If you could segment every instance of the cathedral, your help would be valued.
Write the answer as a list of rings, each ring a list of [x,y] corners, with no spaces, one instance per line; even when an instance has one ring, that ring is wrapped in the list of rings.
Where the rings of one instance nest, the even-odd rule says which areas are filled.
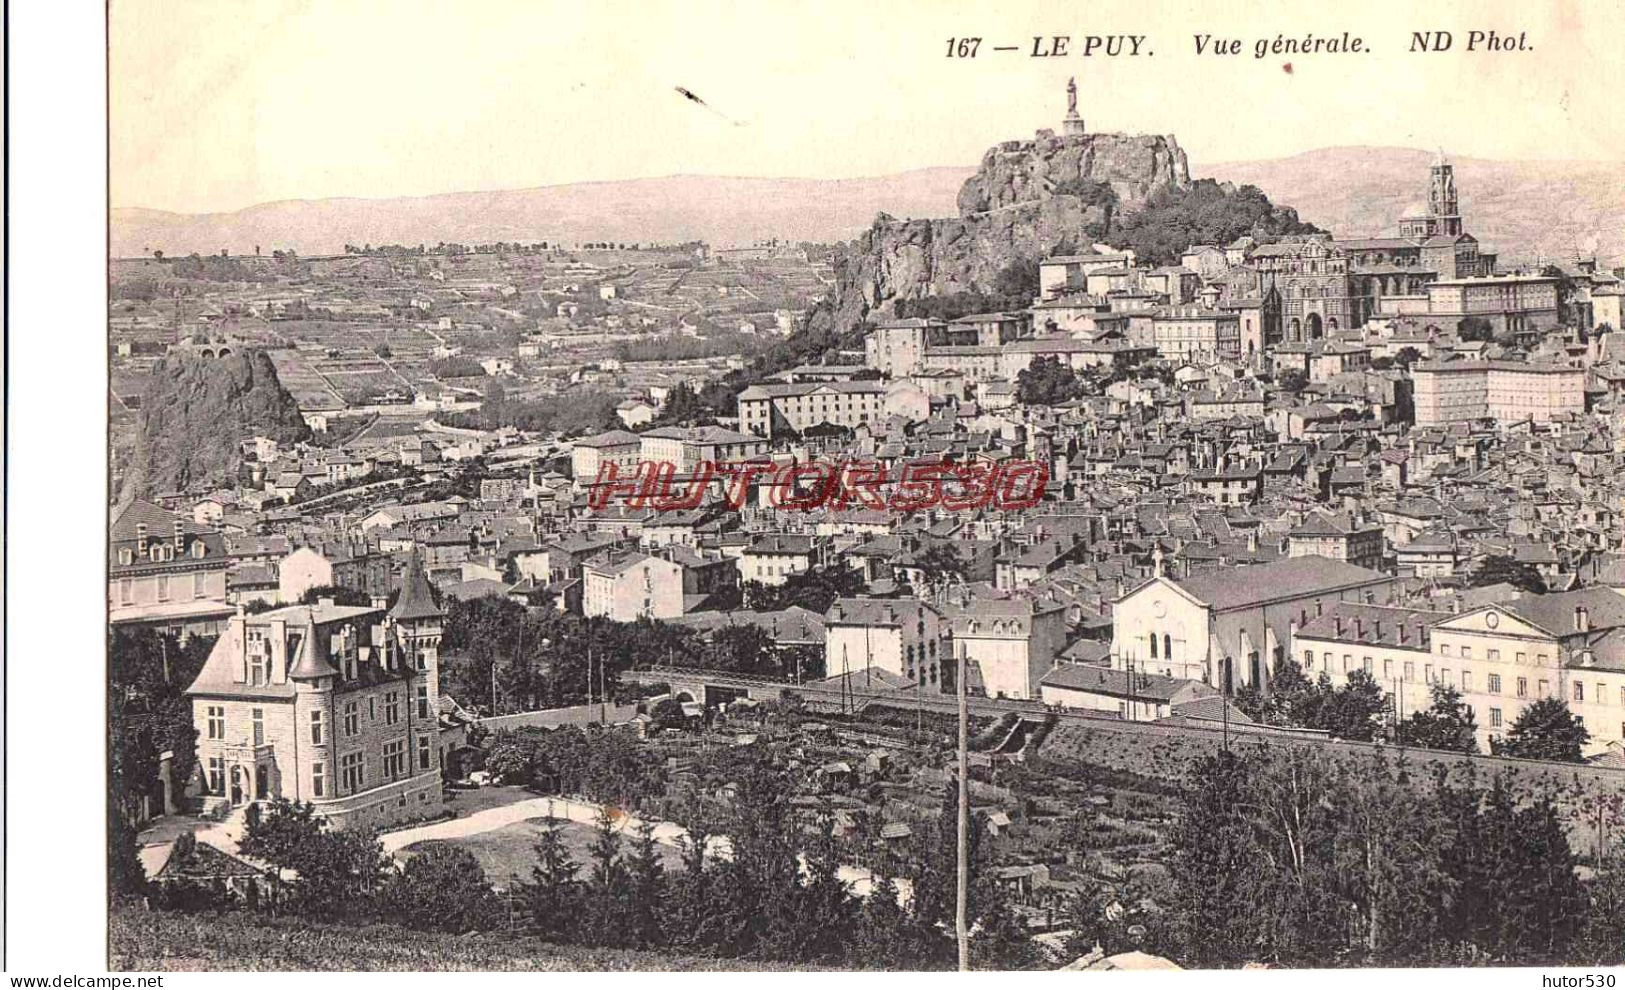
[[[1259,270],[1261,287],[1278,289],[1283,300],[1282,335],[1285,343],[1306,343],[1338,329],[1361,326],[1391,298],[1423,295],[1428,282],[1494,275],[1496,254],[1480,251],[1477,239],[1463,230],[1452,166],[1440,152],[1430,169],[1426,202],[1413,205],[1402,214],[1396,236],[1335,241],[1324,235],[1293,237],[1255,249],[1250,260]]]

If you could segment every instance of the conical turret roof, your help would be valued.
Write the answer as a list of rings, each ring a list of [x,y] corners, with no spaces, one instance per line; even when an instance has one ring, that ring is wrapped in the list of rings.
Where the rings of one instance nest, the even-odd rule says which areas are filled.
[[[443,617],[443,613],[436,603],[428,579],[422,568],[416,550],[410,553],[400,594],[389,614],[390,618],[398,622]]]

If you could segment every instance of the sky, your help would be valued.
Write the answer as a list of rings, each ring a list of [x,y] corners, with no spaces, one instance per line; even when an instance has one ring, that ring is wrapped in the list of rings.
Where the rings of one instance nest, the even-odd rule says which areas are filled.
[[[847,178],[977,162],[988,146],[1060,126],[1068,77],[1077,77],[1080,110],[1090,130],[1174,134],[1194,164],[1272,158],[1337,145],[1440,147],[1461,158],[1625,160],[1625,132],[1617,125],[1625,68],[1610,40],[1625,36],[1625,5],[1614,0],[1431,0],[1426,5],[1386,0],[1358,4],[1117,1],[972,4],[932,0],[694,3],[525,0],[112,0],[109,18],[111,199],[113,206],[216,213],[284,199],[412,196],[678,174]],[[1258,38],[1342,36],[1362,37],[1370,52],[1253,57]],[[1140,35],[1145,56],[1081,57],[1089,36]],[[1464,53],[1469,30],[1526,35],[1528,51]],[[1450,52],[1409,53],[1413,30],[1452,32]],[[1193,38],[1205,34],[1242,41],[1238,56],[1196,55]],[[1071,35],[1066,57],[1030,58],[1034,36]],[[947,58],[949,38],[983,37],[976,58]]]

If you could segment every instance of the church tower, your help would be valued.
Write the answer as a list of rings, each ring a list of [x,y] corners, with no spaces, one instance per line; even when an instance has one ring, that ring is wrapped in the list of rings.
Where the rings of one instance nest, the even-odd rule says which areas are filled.
[[[1077,111],[1077,90],[1075,78],[1069,78],[1067,89],[1067,113],[1063,120],[1063,136],[1082,136],[1086,133],[1084,120],[1080,117]]]
[[[1457,194],[1453,176],[1453,166],[1446,161],[1441,149],[1431,168],[1429,192],[1429,211],[1432,221],[1430,235],[1456,236],[1462,234],[1462,224],[1459,212]]]

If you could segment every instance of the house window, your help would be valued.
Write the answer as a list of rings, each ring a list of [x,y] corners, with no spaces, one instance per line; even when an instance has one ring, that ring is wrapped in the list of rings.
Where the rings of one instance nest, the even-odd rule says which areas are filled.
[[[312,784],[313,796],[317,797],[321,797],[325,796],[325,768],[323,762],[315,762],[312,766]]]
[[[1472,677],[1472,672],[1463,670],[1461,677],[1461,690],[1465,693],[1469,693],[1473,690]]]
[[[225,710],[223,706],[208,706],[206,710],[206,737],[211,740],[223,740],[225,735]]]
[[[133,601],[133,580],[129,578],[122,578],[119,582],[119,588],[120,600],[122,604],[131,604]]]
[[[394,725],[398,723],[400,713],[399,696],[397,692],[388,692],[385,696],[385,719],[386,725]]]
[[[1440,646],[1440,656],[1451,656],[1451,648],[1449,644],[1441,643]]]
[[[360,752],[352,752],[341,757],[341,781],[344,791],[354,793],[360,790],[364,784],[364,755]]]
[[[1159,657],[1157,636],[1154,632],[1149,635],[1150,643],[1150,655],[1151,659],[1158,659]]]
[[[1515,663],[1519,664],[1523,664],[1527,663],[1527,654],[1523,652],[1517,652],[1515,655]]]
[[[1490,674],[1488,677],[1488,691],[1492,694],[1500,694],[1501,690],[1501,679],[1499,674]]]
[[[429,717],[429,693],[427,685],[419,685],[416,690],[417,698],[417,717],[421,720],[427,720]]]
[[[201,573],[192,574],[193,598],[201,598],[205,597],[206,591],[206,576]]]
[[[356,736],[359,732],[359,715],[358,702],[350,701],[345,704],[344,717],[345,736]]]
[[[221,795],[225,794],[225,784],[224,761],[223,757],[213,756],[208,759],[208,786],[210,794]]]
[[[249,663],[249,676],[251,685],[264,685],[269,683],[270,656],[262,640],[250,654]]]
[[[1313,670],[1313,654],[1312,650],[1305,650],[1304,655],[1304,668]]]
[[[324,740],[323,712],[319,710],[311,711],[310,728],[310,738],[313,745],[322,745]]]
[[[1433,667],[1430,663],[1429,664],[1424,665],[1424,682],[1430,684],[1434,683],[1434,676]]]
[[[1346,654],[1342,658],[1342,672],[1347,674],[1352,664],[1352,655]]]
[[[254,746],[260,746],[264,744],[264,710],[261,708],[255,708],[251,710],[253,741]]]
[[[369,721],[374,723],[377,719],[376,700],[376,696],[368,696],[369,714]]]
[[[1490,728],[1499,728],[1502,724],[1502,713],[1500,708],[1489,708],[1489,722]]]
[[[418,767],[421,771],[430,769],[432,761],[431,738],[425,735],[420,735],[417,740],[418,762]]]
[[[1572,686],[1573,690],[1573,701],[1578,703],[1585,701],[1585,696],[1583,682],[1575,681]]]
[[[1489,649],[1487,652],[1488,659],[1492,662],[1500,662],[1500,651],[1497,649]]]
[[[405,774],[405,740],[401,739],[385,743],[383,750],[383,773],[385,778],[391,780],[399,778]]]
[[[169,601],[169,577],[166,575],[159,575],[156,580],[157,590],[157,597],[159,601]]]
[[[1544,700],[1550,696],[1550,688],[1549,681],[1542,679],[1538,683],[1538,689],[1537,698]]]
[[[1521,677],[1517,679],[1516,694],[1518,698],[1527,698],[1527,678]]]
[[[1373,672],[1373,661],[1371,657],[1368,656],[1363,658],[1362,663],[1363,669],[1365,673],[1370,674]]]

